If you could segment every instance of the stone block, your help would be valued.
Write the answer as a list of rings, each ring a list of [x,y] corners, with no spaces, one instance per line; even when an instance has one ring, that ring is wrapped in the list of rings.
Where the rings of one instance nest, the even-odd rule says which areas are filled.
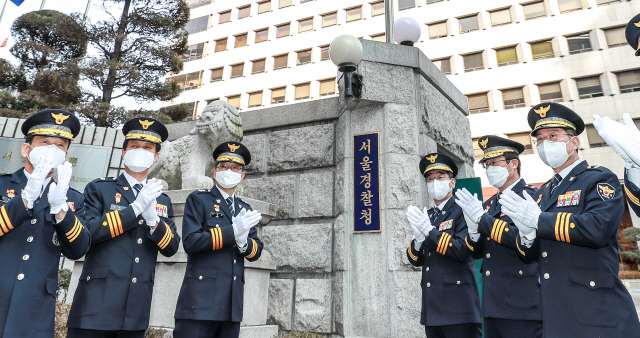
[[[25,136],[22,132],[22,126],[26,119],[19,119],[17,125],[16,124],[16,129],[13,137],[16,138],[20,139],[25,137]]]
[[[345,262],[348,256],[348,248],[346,245],[349,236],[353,227],[352,218],[352,214],[341,213],[336,218],[333,224],[334,241],[333,252],[333,271],[343,271],[346,269]],[[347,214],[351,216],[351,218],[347,218]]]
[[[79,132],[76,136],[72,142],[73,143],[81,144],[79,143],[81,143],[85,128],[86,128],[86,125],[81,125],[80,131]]]
[[[265,155],[265,148],[266,134],[254,134],[252,135],[245,135],[242,142],[251,152],[251,162],[246,168],[247,174],[261,173],[265,172],[265,162],[266,164]]]
[[[424,336],[424,327],[420,324],[421,302],[421,289],[420,285],[421,275],[421,271],[397,271],[392,274],[393,285],[390,286],[394,295],[392,298],[393,305],[392,306],[394,310],[390,322],[394,325],[392,337],[420,337]]]
[[[344,322],[345,309],[344,288],[345,290],[344,279],[344,272],[336,272],[332,281],[333,285],[333,294],[332,292],[333,300],[333,319],[332,332],[337,334],[341,336],[345,336],[345,320]]]
[[[335,154],[336,158],[336,162],[340,162],[347,156],[353,156],[352,152],[346,150],[351,147],[350,114],[342,114],[339,118],[336,123],[335,144],[336,149]]]
[[[150,326],[174,327],[174,319],[175,309],[186,266],[186,262],[182,263],[178,263],[166,264],[160,263],[156,265],[156,269],[150,316]]]
[[[385,104],[386,126],[385,132],[386,136],[386,151],[394,153],[414,154],[418,154],[417,136],[418,132],[417,128],[420,122],[414,106],[399,104]]]
[[[245,283],[244,290],[244,298],[246,301],[247,306],[243,306],[243,317],[241,325],[245,326],[262,325],[266,324],[267,320],[269,300],[268,297],[269,293],[270,277],[271,270],[265,269],[258,269],[245,267],[245,280],[250,281],[249,283]],[[264,259],[270,259],[267,251],[263,249],[263,253],[261,257],[256,263],[257,263]]]
[[[347,150],[346,156],[353,157],[353,148],[354,150],[353,139],[353,135],[367,134],[377,132],[381,132],[385,130],[386,111],[383,105],[373,105],[358,108],[353,110],[351,119],[350,134],[346,136],[350,138],[347,143],[349,148]],[[385,151],[384,144],[387,137],[387,133],[380,133],[379,139],[380,155]]]
[[[320,99],[305,101],[290,105],[282,105],[256,110],[244,112],[241,114],[243,122],[243,128],[245,132],[249,132],[271,128],[280,128],[285,126],[298,125],[308,123],[314,123],[322,121],[332,120],[338,117],[341,112],[338,97],[330,97]]]
[[[103,144],[105,146],[111,147],[115,144],[114,143],[116,137],[116,134],[118,130],[114,128],[107,128],[106,130],[104,139]]]
[[[361,99],[381,102],[406,104],[411,105],[415,104],[416,81],[417,77],[412,68],[389,64],[381,64],[363,60],[358,67],[358,71],[363,77],[364,86],[363,87]]]
[[[256,199],[271,203],[276,205],[278,209],[276,217],[286,219],[294,216],[295,181],[295,175],[286,175],[282,176],[265,177],[253,178],[247,178],[241,183],[244,190],[244,195]]]
[[[8,118],[5,123],[5,127],[1,136],[11,138],[14,136],[17,125],[19,120],[15,118]]]
[[[329,170],[324,170],[300,174],[300,179],[298,197],[298,217],[311,217],[332,216],[333,212],[333,172]]]
[[[267,323],[277,325],[283,330],[292,330],[292,321],[294,289],[294,279],[271,279],[269,285],[269,295],[268,316]]]
[[[275,226],[263,226],[262,239],[265,244],[265,248],[270,251],[277,266],[277,272],[282,273],[297,272],[295,273],[310,272],[331,272],[332,225],[328,224],[285,225]]]
[[[414,269],[412,265],[409,262],[406,253],[407,248],[412,240],[412,234],[411,229],[406,218],[406,208],[401,209],[387,209],[384,213],[384,223],[386,226],[386,230],[390,237],[388,242],[389,264],[389,271],[403,270],[405,271]],[[413,205],[415,205],[422,209],[420,202]]]
[[[396,208],[405,209],[412,204],[420,204],[421,201],[418,188],[423,181],[418,168],[418,160],[415,155],[403,154],[387,154],[387,173],[389,176],[385,184],[381,184],[381,190],[383,190],[383,200],[387,201],[386,206],[383,202],[383,206],[390,208]]]
[[[84,135],[83,134],[81,143],[89,145],[92,144],[96,127],[94,126],[85,126]]]
[[[111,160],[109,166],[109,167],[114,168],[120,168],[121,163],[122,159],[122,150],[120,149],[113,148],[112,151]]]
[[[0,135],[3,135],[4,128],[8,119],[7,117],[0,117]]]
[[[295,302],[295,320],[294,327],[295,331],[329,333],[331,330],[331,280],[327,279],[299,279],[296,281]]]
[[[258,326],[241,326],[240,331],[239,338],[270,338],[278,336],[278,326],[274,325],[262,325]]]
[[[322,124],[312,126],[276,131],[269,134],[268,167],[269,172],[297,169],[305,169],[334,165],[334,124]]]
[[[353,189],[349,187],[353,184],[353,158],[348,158],[337,163],[335,168],[335,185],[334,196],[336,207],[336,213],[342,213],[347,211],[353,200]]]
[[[106,129],[105,127],[96,127],[92,144],[94,145],[98,145],[98,146],[102,145],[105,137]]]
[[[114,148],[122,148],[125,138],[124,134],[122,133],[121,129],[117,129],[116,132],[116,139],[114,143]]]

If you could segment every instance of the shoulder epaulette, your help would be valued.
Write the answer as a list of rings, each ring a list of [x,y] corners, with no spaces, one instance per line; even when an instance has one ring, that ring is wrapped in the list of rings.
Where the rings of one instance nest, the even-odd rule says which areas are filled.
[[[100,182],[111,182],[116,180],[116,178],[114,177],[100,177],[93,181]]]
[[[249,207],[251,207],[247,202],[243,200],[239,197],[236,196],[236,199],[240,202],[244,204]]]
[[[205,189],[199,189],[195,192],[200,193],[205,193],[210,191],[206,189]]]

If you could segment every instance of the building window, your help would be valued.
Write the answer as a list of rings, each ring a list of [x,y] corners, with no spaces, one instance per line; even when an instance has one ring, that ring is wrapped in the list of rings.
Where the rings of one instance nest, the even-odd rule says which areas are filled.
[[[279,8],[281,8],[288,7],[292,5],[292,1],[290,0],[279,0]]]
[[[286,87],[279,87],[281,88],[277,88],[271,89],[272,94],[271,97],[271,104],[273,104],[285,102]]]
[[[512,22],[511,14],[510,12],[510,8],[504,8],[506,9],[495,10],[497,11],[490,12],[490,16],[492,27],[509,24],[513,23]]]
[[[448,35],[447,21],[444,21],[436,23],[428,24],[429,39],[436,39],[440,38],[445,37]]]
[[[236,35],[235,38],[235,48],[237,48],[242,47],[247,45],[247,33],[243,33],[245,34]]]
[[[542,41],[530,43],[531,47],[533,60],[543,59],[555,57],[554,56],[552,45],[550,40]]]
[[[257,91],[259,92],[255,92],[249,93],[249,100],[248,107],[250,108],[254,107],[258,107],[262,105],[263,91]]]
[[[371,35],[371,39],[374,41],[382,42],[386,42],[386,37],[385,33],[379,33],[381,34]]]
[[[276,38],[280,38],[285,37],[290,35],[290,23],[289,23],[278,26],[276,26],[277,31],[276,32]]]
[[[187,74],[173,77],[169,79],[176,82],[183,90],[187,90],[194,89],[200,87],[201,83],[201,72],[195,72]]]
[[[525,146],[525,150],[520,155],[533,154],[533,149],[532,140],[529,132],[523,132],[521,133],[508,134],[507,137],[509,139],[517,142],[520,143]]]
[[[258,43],[263,42],[268,40],[268,28],[263,28],[265,29],[257,30],[255,32],[256,36],[255,37],[255,43]]]
[[[223,67],[218,67],[220,68],[211,69],[211,77],[210,82],[214,82],[221,81],[223,77]]]
[[[320,46],[321,56],[321,61],[329,60],[330,59],[329,50],[329,45],[324,45],[326,46]]]
[[[233,78],[242,77],[244,72],[244,63],[238,63],[240,64],[231,65],[231,78]]]
[[[385,1],[377,1],[379,2],[375,2],[371,3],[371,15],[372,17],[380,15],[382,15],[385,13],[384,2]]]
[[[567,40],[570,54],[576,54],[585,52],[592,51],[592,49],[589,37],[589,33],[583,33],[574,35],[570,36],[566,36]]]
[[[240,100],[241,96],[239,93],[238,95],[228,96],[227,99],[227,103],[231,104],[233,106],[237,109],[239,109],[240,105]]]
[[[538,18],[546,16],[546,13],[543,1],[538,1],[540,2],[536,2],[523,5],[523,9],[525,17],[525,20],[529,20]]]
[[[185,27],[185,30],[190,34],[192,34],[198,32],[204,31],[207,29],[209,16],[202,16],[204,17],[199,17],[188,21],[188,22]]]
[[[555,83],[539,84],[538,87],[541,102],[562,102],[563,98],[560,85],[560,82],[553,82]]]
[[[472,138],[472,142],[474,153],[474,158],[478,158],[483,157],[484,153],[484,150],[480,148],[479,143],[478,145],[479,137],[477,138]]]
[[[625,26],[618,27],[610,28],[604,30],[607,43],[609,48],[628,45],[625,38]]]
[[[479,52],[471,54],[463,55],[463,59],[465,70],[465,72],[469,72],[484,69],[483,59],[482,54],[482,52]]]
[[[299,84],[295,85],[295,100],[308,99],[310,96],[310,83],[302,83],[304,84]]]
[[[207,105],[215,101],[219,101],[221,99],[219,98],[212,98],[214,99],[210,99],[206,100],[206,103]]]
[[[266,61],[263,57],[263,59],[260,59],[252,61],[252,74],[261,73],[265,71],[265,65]]]
[[[415,0],[399,0],[398,2],[398,6],[399,10],[402,10],[411,8],[415,7]]]
[[[331,12],[333,13],[329,13],[322,15],[322,28],[332,26],[337,24],[337,12]]]
[[[362,19],[362,6],[360,6],[351,8],[345,10],[346,12],[346,22],[350,22],[355,21]]]
[[[238,9],[238,19],[242,19],[250,16],[251,5],[246,5],[246,6],[240,7]]]
[[[196,116],[197,106],[198,108],[198,102],[196,101],[197,102],[192,102],[188,103],[189,109],[191,112],[192,116]]]
[[[218,13],[219,15],[219,24],[221,24],[232,21],[231,20],[231,10],[227,10],[229,11],[226,11]]]
[[[198,43],[200,44],[190,45],[188,48],[187,52],[182,56],[182,61],[186,62],[203,58],[204,43]]]
[[[501,90],[503,98],[504,109],[511,109],[523,107],[525,106],[523,92],[522,88],[514,88],[508,89]]]
[[[510,46],[512,47],[499,48],[501,49],[496,49],[496,54],[498,66],[504,66],[508,65],[517,64],[518,62],[517,54],[516,50],[516,46]]]
[[[606,141],[602,138],[596,129],[593,125],[587,125],[585,129],[587,136],[588,141],[590,148],[594,148],[607,146],[607,145]]]
[[[274,70],[285,68],[288,66],[288,54],[284,54],[282,55],[274,56]]]
[[[598,0],[596,1],[597,5],[605,5],[617,2],[621,2],[621,0]]]
[[[640,70],[633,70],[617,73],[616,74],[621,94],[622,93],[627,93],[640,91]]]
[[[599,78],[599,76],[591,76],[593,77],[588,77],[577,79],[575,79],[580,99],[583,99],[603,96],[603,92]]]
[[[296,52],[297,54],[297,65],[302,65],[306,64],[311,63],[311,49],[309,49],[305,50]]]
[[[444,74],[451,74],[451,70],[450,57],[446,57],[448,58],[436,59],[438,60],[432,60],[433,64]]]
[[[266,0],[268,1],[259,2],[258,5],[258,14],[260,14],[268,12],[271,10],[271,0]]]
[[[336,79],[335,78],[331,78],[329,79],[321,80],[319,81],[320,85],[320,93],[319,91],[320,96],[322,96],[331,95],[336,93],[336,85],[335,83]]]
[[[582,7],[581,0],[558,0],[558,4],[560,12],[561,13],[565,13],[573,11],[582,9]]]
[[[481,93],[475,94],[467,95],[469,111],[470,114],[488,112],[489,110],[488,98],[487,93]]]
[[[225,51],[227,48],[227,38],[223,38],[215,41],[215,52]]]
[[[299,30],[298,32],[300,33],[313,30],[313,18],[309,18],[305,19],[299,20]]]
[[[445,0],[427,0],[427,5],[430,4],[431,4],[444,1]]]
[[[462,34],[467,33],[473,31],[479,30],[478,17],[477,13],[474,15],[461,18],[458,18],[459,22],[460,33]]]

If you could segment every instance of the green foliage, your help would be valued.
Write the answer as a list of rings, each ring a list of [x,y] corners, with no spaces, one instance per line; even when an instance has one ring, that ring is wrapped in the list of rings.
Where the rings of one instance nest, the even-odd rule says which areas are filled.
[[[640,228],[630,227],[625,229],[621,232],[624,237],[628,240],[634,242],[640,241]],[[640,249],[635,249],[637,250],[629,251],[622,251],[621,254],[625,256],[633,259],[640,260]]]
[[[188,116],[192,114],[192,110],[188,104],[183,103],[176,105],[168,106],[160,109],[160,112],[169,117],[171,121],[176,122],[181,121],[188,117]]]
[[[69,304],[65,304],[62,302],[56,301],[55,310],[54,338],[65,338],[67,335],[67,323],[69,312],[71,305]]]
[[[166,337],[167,333],[167,331],[163,329],[159,328],[149,327],[145,332],[144,338],[162,338]]]

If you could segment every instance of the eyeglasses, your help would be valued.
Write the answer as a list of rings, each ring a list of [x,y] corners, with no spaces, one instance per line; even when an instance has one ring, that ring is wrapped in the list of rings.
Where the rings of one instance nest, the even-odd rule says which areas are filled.
[[[543,141],[547,140],[551,142],[557,142],[557,139],[559,135],[565,135],[573,137],[574,135],[566,133],[558,133],[552,132],[547,134],[547,137],[534,137],[532,138],[534,143],[536,143],[536,145],[539,145],[543,143]]]
[[[491,166],[497,166],[499,162],[509,162],[505,159],[501,159],[499,160],[489,160],[485,161],[482,165],[485,169],[487,169]]]
[[[230,169],[235,172],[241,173],[242,172],[244,167],[241,165],[229,162],[224,162],[226,163],[221,163],[217,165],[216,170],[217,171],[222,171]]]

